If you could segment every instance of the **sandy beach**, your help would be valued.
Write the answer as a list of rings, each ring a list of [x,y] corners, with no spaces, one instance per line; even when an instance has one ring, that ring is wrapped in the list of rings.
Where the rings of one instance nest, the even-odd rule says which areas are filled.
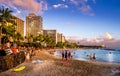
[[[17,67],[23,65],[27,66],[26,67],[23,71],[17,72],[13,72],[13,69],[11,69],[7,71],[0,73],[0,76],[120,76],[120,65],[107,64],[93,61],[88,61],[74,60],[70,60],[66,61],[64,60],[62,61],[60,57],[54,56],[45,51],[40,51],[38,55],[39,56],[34,56],[32,57],[32,61],[28,62],[25,62],[17,66]],[[42,62],[42,64],[36,64],[31,62],[34,60],[38,60]]]

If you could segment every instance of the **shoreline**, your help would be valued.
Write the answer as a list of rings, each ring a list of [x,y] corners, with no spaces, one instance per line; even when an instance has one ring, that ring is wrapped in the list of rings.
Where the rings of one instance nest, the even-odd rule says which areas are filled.
[[[81,58],[83,59],[79,59],[71,58],[74,60],[82,61],[94,63],[106,65],[111,65],[120,66],[120,63],[112,63],[101,61],[97,60],[99,61],[95,60],[97,61],[87,59]],[[52,55],[60,58],[62,57],[58,55],[54,55],[50,53]]]
[[[111,62],[107,62],[100,60],[95,60],[97,61],[86,59],[74,59],[77,60],[86,61],[91,62],[95,62],[103,64],[107,64],[120,66],[120,63],[113,62],[109,63]]]
[[[49,54],[49,51],[48,53],[45,49],[45,51],[40,51],[38,56],[35,56],[31,59],[34,60],[39,60],[43,63],[41,64],[34,64],[31,62],[25,62],[19,65],[19,66],[24,65],[26,66],[26,69],[20,72],[12,72],[13,69],[11,69],[7,71],[0,73],[0,76],[109,76],[107,75],[111,74],[112,70],[117,68],[120,69],[120,66],[111,65],[110,63],[110,65],[106,64],[102,64],[98,62],[92,62],[88,61],[76,60],[72,59],[74,60],[70,60],[66,61],[70,63],[71,64],[65,65],[61,63],[63,62],[67,62],[65,61],[66,60],[62,61],[60,57]]]
[[[112,62],[101,60],[95,60],[98,62],[103,63],[107,64],[105,63],[109,64],[120,65],[120,62]],[[85,58],[73,58],[76,60],[83,60],[88,61],[86,60],[91,61],[92,61],[92,60]],[[53,55],[53,52],[59,51],[60,50],[64,50],[62,49],[57,49],[56,51],[49,51],[52,52]],[[82,50],[80,49],[64,49],[67,50]],[[60,55],[58,54],[57,54],[58,56]],[[84,49],[83,48],[83,50],[84,50]]]

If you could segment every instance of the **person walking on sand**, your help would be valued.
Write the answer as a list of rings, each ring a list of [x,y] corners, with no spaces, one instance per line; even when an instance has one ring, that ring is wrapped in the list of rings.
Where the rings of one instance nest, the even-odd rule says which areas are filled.
[[[67,61],[68,54],[67,49],[65,52],[65,58]]]

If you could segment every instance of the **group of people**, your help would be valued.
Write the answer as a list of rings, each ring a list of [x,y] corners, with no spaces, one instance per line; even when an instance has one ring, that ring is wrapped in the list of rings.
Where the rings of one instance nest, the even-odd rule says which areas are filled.
[[[2,46],[0,46],[0,56],[4,56],[9,55],[16,54],[20,52],[24,52],[25,56],[26,56],[26,60],[27,62],[31,61],[32,56],[37,55],[38,55],[38,51],[41,50],[39,48],[31,47],[25,47],[17,46],[16,44],[12,44],[12,46],[10,42],[8,42]]]
[[[7,42],[7,43],[0,47],[1,53],[0,57],[1,56],[6,56],[7,55],[19,53],[19,49],[15,46],[17,45],[13,45],[12,48],[10,42]]]
[[[96,56],[95,53],[93,54],[88,55],[89,59],[92,60],[96,60]]]
[[[65,60],[63,59],[67,60],[69,59],[67,58],[72,59],[73,53],[70,51],[64,50],[66,51],[62,50],[62,60]]]

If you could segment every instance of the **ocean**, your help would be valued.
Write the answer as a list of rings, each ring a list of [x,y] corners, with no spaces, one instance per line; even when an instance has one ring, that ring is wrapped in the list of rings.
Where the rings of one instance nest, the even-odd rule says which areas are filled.
[[[67,50],[70,51],[73,53],[73,58],[79,60],[90,60],[88,56],[88,55],[92,54],[92,56],[95,52],[96,57],[96,61],[102,62],[113,63],[118,63],[119,65],[120,61],[120,50],[111,50],[97,49],[83,49],[79,50]],[[55,52],[55,55],[61,56],[61,50],[59,50]]]

